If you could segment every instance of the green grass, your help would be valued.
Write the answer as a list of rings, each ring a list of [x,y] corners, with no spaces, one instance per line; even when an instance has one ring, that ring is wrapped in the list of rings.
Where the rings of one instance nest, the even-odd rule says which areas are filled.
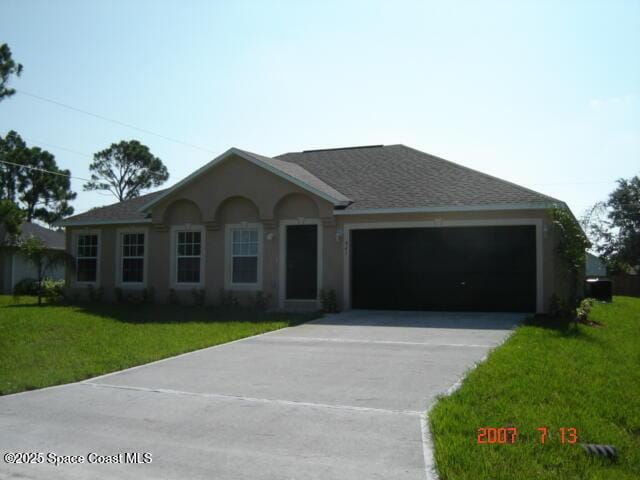
[[[313,315],[273,314],[245,311],[225,311],[205,307],[105,305],[46,305],[38,308],[35,299],[26,296],[15,300],[9,296],[0,296],[0,394],[6,394],[80,380],[194,350],[281,328],[311,319]]]
[[[434,441],[436,465],[442,479],[640,479],[640,298],[616,297],[612,304],[597,304],[589,317],[604,324],[601,328],[579,325],[577,330],[523,326],[502,346],[491,353],[487,361],[469,374],[458,391],[451,396],[440,400],[428,414]],[[479,427],[498,427],[515,426],[520,430],[515,445],[477,444],[476,434]],[[617,460],[589,458],[578,445],[582,442],[615,445],[619,453]],[[559,427],[575,427],[578,431],[578,444],[562,445],[559,439]],[[549,427],[550,436],[544,445],[539,443],[537,427]]]

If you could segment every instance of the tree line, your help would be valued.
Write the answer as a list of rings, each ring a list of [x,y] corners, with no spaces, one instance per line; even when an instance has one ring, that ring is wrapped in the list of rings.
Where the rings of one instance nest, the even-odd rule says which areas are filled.
[[[637,175],[629,179],[618,179],[616,188],[609,195],[608,200],[598,202],[585,213],[580,222],[591,243],[591,249],[603,259],[611,273],[631,273],[640,274],[640,176]]]
[[[71,188],[71,173],[69,169],[60,168],[53,154],[37,146],[29,146],[16,131],[10,130],[4,137],[0,135],[0,225],[11,235],[17,235],[20,223],[37,221],[51,226],[60,220],[73,214],[74,209],[71,203],[78,195]],[[123,140],[95,153],[89,167],[91,175],[82,186],[84,191],[107,191],[120,201],[132,199],[142,194],[145,190],[162,185],[170,176],[161,159],[152,154],[148,147],[136,140]],[[14,95],[17,91],[9,86],[10,80],[23,74],[23,66],[15,61],[8,44],[1,44],[0,49],[0,102]]]
[[[0,225],[11,234],[16,234],[21,222],[37,220],[50,225],[74,212],[74,208],[70,204],[78,195],[71,190],[71,172],[58,166],[53,154],[38,147],[29,147],[16,131],[12,130],[0,139]],[[640,271],[640,176],[635,176],[630,179],[620,179],[617,186],[606,201],[597,202],[582,218],[581,225],[591,243],[591,249],[600,255],[612,271]],[[134,139],[111,144],[108,148],[94,154],[90,167],[91,178],[82,185],[85,191],[97,190],[110,192],[120,201],[128,200],[139,196],[144,190],[162,185],[170,175],[162,161],[151,153],[148,147]],[[9,87],[10,78],[22,75],[23,66],[15,61],[8,44],[1,44],[0,49],[0,102],[16,94],[15,89]]]

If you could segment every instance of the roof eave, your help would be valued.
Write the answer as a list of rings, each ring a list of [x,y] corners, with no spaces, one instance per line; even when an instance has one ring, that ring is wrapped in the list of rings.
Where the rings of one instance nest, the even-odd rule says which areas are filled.
[[[110,225],[133,224],[144,224],[153,222],[151,218],[144,218],[142,219],[124,219],[102,220],[75,220],[71,219],[58,221],[54,225],[58,227],[83,226],[93,226]]]
[[[466,205],[435,206],[427,207],[390,208],[374,209],[358,209],[334,210],[334,215],[360,215],[383,214],[420,213],[433,213],[487,211],[522,210],[544,210],[559,205],[558,203],[548,202],[531,202],[529,203],[512,203],[490,204]],[[560,205],[566,206],[563,201]]]

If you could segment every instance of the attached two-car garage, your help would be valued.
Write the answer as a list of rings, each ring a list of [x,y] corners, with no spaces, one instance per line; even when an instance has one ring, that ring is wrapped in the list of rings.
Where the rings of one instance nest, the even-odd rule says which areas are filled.
[[[350,261],[351,308],[374,309],[461,311],[498,311],[531,312],[536,310],[536,225],[509,225],[507,226],[355,229],[351,231]]]

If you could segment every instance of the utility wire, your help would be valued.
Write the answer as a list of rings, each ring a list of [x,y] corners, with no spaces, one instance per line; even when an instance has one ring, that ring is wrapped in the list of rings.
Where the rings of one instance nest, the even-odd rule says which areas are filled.
[[[4,160],[0,160],[0,164],[1,163],[22,168],[38,171],[44,173],[60,176],[72,179],[80,180],[89,182],[92,181],[81,177],[71,176],[73,175],[48,170],[33,166],[20,164]],[[110,194],[106,194],[101,192],[95,192],[104,196],[111,196]]]
[[[145,133],[173,142],[211,153],[216,153],[214,150],[160,134],[147,129],[143,128],[101,115],[82,109],[54,100],[32,93],[19,89],[15,89],[18,93],[46,102],[74,111],[115,124],[141,132]],[[576,185],[591,184],[606,184],[617,183],[613,180],[611,181],[566,182],[538,183],[526,184],[532,186]],[[29,140],[33,142],[39,143],[80,155],[86,156],[90,155],[65,147]]]
[[[84,181],[92,181],[85,178],[70,175],[59,172],[52,171],[28,165],[24,165],[4,160],[0,160],[0,163],[18,167],[30,169],[50,174],[61,176]],[[631,203],[627,204],[620,204],[623,205],[634,206],[639,205],[636,203]],[[591,204],[579,204],[582,206],[587,205],[591,206]],[[95,193],[100,193],[99,191]],[[104,195],[111,196],[106,194]]]
[[[65,173],[52,171],[29,165],[25,165],[12,162],[4,160],[0,160],[0,164],[1,163],[22,168],[25,168],[42,172],[54,175],[60,176],[86,181],[91,181],[85,178],[77,177],[73,176]]]
[[[85,178],[73,176],[59,172],[52,171],[28,165],[24,165],[4,160],[0,160],[0,164],[1,163],[13,166],[35,170],[44,173],[66,177],[73,179],[85,181],[92,181]],[[629,206],[637,206],[637,203],[620,204],[620,205]],[[105,196],[112,196],[109,194],[104,194],[100,192],[95,192]],[[578,206],[593,206],[590,204],[581,204]],[[62,148],[61,146],[57,148]]]
[[[523,186],[543,186],[566,185],[575,185],[598,184],[609,184],[616,183],[618,180],[611,180],[609,181],[593,181],[571,182],[536,183],[523,183]],[[69,148],[37,140],[24,137],[24,139],[32,143],[36,146],[46,146],[50,148],[58,149],[72,153],[89,158],[93,158],[90,154]]]
[[[80,113],[105,121],[157,137],[186,146],[211,153],[215,153],[213,150],[174,138],[163,135],[144,128],[139,127],[82,109],[54,100],[29,92],[19,89],[15,89],[18,93]],[[609,184],[616,183],[616,181],[592,181],[588,182],[566,182],[538,183],[526,184],[530,186],[578,185],[595,184]],[[65,147],[27,139],[32,142],[67,151],[78,155],[85,156],[90,158],[91,156],[85,153]],[[0,162],[16,166],[35,169],[43,172],[63,176],[68,176],[60,173],[48,171],[34,167],[16,164],[5,161]],[[90,180],[78,177],[69,176],[67,177],[86,181]]]
[[[28,165],[19,164],[3,160],[0,160],[0,162],[5,164],[15,166],[20,168],[24,168],[38,171],[49,174],[66,177],[72,179],[80,180],[88,182],[92,180],[90,180],[80,177],[69,175],[59,172],[51,171],[37,167],[32,166]],[[91,158],[88,154],[71,149],[51,144],[44,142],[40,142],[33,139],[29,139],[25,137],[25,139],[35,144],[40,144],[74,153],[81,156],[85,156]],[[98,191],[94,192],[102,196],[111,196],[113,195],[105,193]]]
[[[81,156],[91,158],[93,157],[89,154],[75,150],[70,148],[52,144],[34,139],[26,138],[28,137],[22,137],[26,140],[37,146],[46,146],[46,147],[58,149]]]
[[[45,97],[21,90],[15,89],[18,93],[46,102],[80,113],[105,121],[144,133],[158,137],[163,139],[169,141],[186,146],[210,153],[216,153],[211,149],[207,148],[164,135],[117,120],[82,109],[54,100]]]

